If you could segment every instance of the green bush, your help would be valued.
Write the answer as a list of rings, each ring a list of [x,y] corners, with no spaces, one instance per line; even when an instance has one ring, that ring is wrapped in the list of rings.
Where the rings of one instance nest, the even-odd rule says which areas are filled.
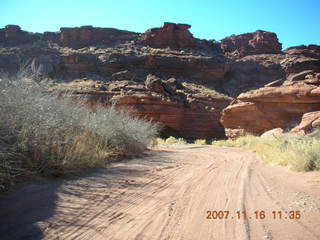
[[[207,144],[206,143],[206,140],[204,139],[196,139],[194,142],[194,144],[203,145]]]
[[[159,138],[154,139],[154,144],[166,145],[179,144],[187,144],[186,140],[185,140],[182,138],[176,138],[172,136],[168,137],[167,139]]]

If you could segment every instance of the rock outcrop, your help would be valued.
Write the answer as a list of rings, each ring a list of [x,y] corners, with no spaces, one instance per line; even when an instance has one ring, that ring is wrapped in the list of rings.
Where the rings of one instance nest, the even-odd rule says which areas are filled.
[[[262,87],[265,85],[275,81],[285,79],[286,77],[286,73],[280,62],[287,58],[282,54],[260,54],[258,55],[250,55],[239,59],[235,61],[230,64],[230,71],[226,75],[222,82],[222,88],[226,94],[233,97],[237,97],[241,93],[248,91],[252,89],[257,89]]]
[[[220,138],[224,137],[224,129],[219,120],[223,108],[227,106],[230,101],[229,99],[218,98],[216,99],[208,97],[198,98],[193,98],[192,103],[166,100],[159,97],[147,96],[123,95],[125,96],[114,95],[108,98],[108,93],[86,92],[80,93],[81,94],[85,94],[91,103],[100,102],[110,102],[115,101],[118,107],[128,108],[136,115],[147,118],[159,123],[163,126],[162,132],[162,136],[166,137],[173,136],[177,136],[187,138],[205,138],[207,139]]]
[[[307,70],[312,70],[320,72],[320,46],[316,45],[311,45],[307,46],[301,45],[302,46],[297,46],[289,48],[283,51],[286,53],[286,57],[281,61],[281,65],[284,70],[285,71],[287,76],[291,74],[299,73],[299,72]]]
[[[83,26],[79,28],[60,28],[60,45],[75,48],[79,48],[92,45],[102,44],[106,44],[108,45],[118,43],[135,39],[138,35],[137,33],[111,28],[100,28],[89,26]]]
[[[312,112],[306,113],[302,116],[301,122],[296,127],[291,130],[291,132],[301,132],[306,133],[315,128],[320,126],[320,111],[316,111]]]
[[[315,45],[303,46],[303,45],[286,49],[283,53],[277,54],[260,54],[250,55],[237,59],[230,64],[230,70],[222,82],[222,89],[230,96],[235,97],[244,92],[254,89],[260,88],[266,85],[270,86],[281,85],[286,80],[297,74],[303,74],[303,72],[311,70],[313,71],[320,72],[320,46]]]
[[[20,27],[16,25],[8,25],[4,28],[0,29],[0,45],[8,46],[12,46],[34,42],[40,39],[40,34],[35,34],[24,31],[22,31]]]
[[[257,32],[234,35],[225,38],[221,40],[221,47],[225,53],[230,57],[236,58],[240,58],[248,55],[261,54],[268,54],[281,53],[282,45],[278,40],[277,36],[275,33],[259,30],[255,31]]]
[[[292,55],[301,56],[301,55],[306,57],[315,58],[320,58],[320,47],[319,45],[312,44],[305,46],[306,45],[302,45],[290,47],[284,50],[285,53]]]
[[[264,131],[278,127],[287,128],[299,121],[304,113],[319,110],[320,46],[314,45],[292,47],[283,51],[275,33],[258,30],[256,32],[230,36],[220,42],[213,40],[201,40],[193,37],[189,30],[190,25],[184,24],[164,23],[163,27],[150,29],[142,34],[110,28],[100,28],[89,26],[70,28],[61,28],[59,32],[30,33],[22,30],[19,26],[9,25],[0,30],[0,71],[6,71],[12,74],[18,71],[23,63],[29,62],[32,74],[39,80],[44,79],[52,81],[60,79],[53,84],[60,90],[67,88],[80,94],[88,93],[91,99],[97,99],[105,105],[117,98],[119,105],[133,107],[137,114],[152,118],[164,125],[167,133],[187,137],[210,138],[223,136],[224,130],[219,120],[222,109],[226,107],[232,98],[225,96],[238,97],[230,106],[225,109],[222,118],[228,136],[235,136],[247,133],[260,134]]]
[[[164,75],[185,77],[186,78],[202,82],[207,81],[220,81],[229,70],[229,63],[222,59],[210,57],[187,55],[182,55],[144,54],[111,54],[99,55],[87,53],[86,54],[74,53],[76,54],[64,55],[61,56],[61,68],[64,73],[79,76],[92,73],[97,73],[107,76],[122,71],[129,70],[133,72],[139,72],[146,71],[150,73],[156,72]]]
[[[59,32],[45,32],[42,34],[36,33],[38,34],[22,31],[20,27],[15,25],[7,25],[6,27],[0,30],[0,42],[5,46],[12,46],[29,43],[33,43],[40,40],[45,41],[49,41],[57,43],[62,46],[73,48],[77,49],[88,46],[99,45],[99,44],[110,45],[124,42],[133,40],[137,38],[139,34],[133,32],[111,28],[101,28],[90,26],[86,26],[70,28],[61,28]]]
[[[241,94],[225,109],[224,109],[221,121],[226,129],[226,135],[231,138],[234,138],[246,134],[254,134],[259,135],[267,131],[275,128],[290,129],[299,123],[302,116],[306,113],[320,110],[320,79],[319,73],[314,72],[312,73],[306,74],[304,79],[295,81],[289,80],[285,81],[281,86],[275,87],[267,87]]]
[[[193,36],[188,29],[192,26],[185,24],[178,24],[170,23],[166,22],[162,27],[158,28],[152,28],[146,31],[142,36],[142,38],[149,46],[157,48],[164,48],[168,47],[173,48],[194,48],[196,45],[196,40]]]

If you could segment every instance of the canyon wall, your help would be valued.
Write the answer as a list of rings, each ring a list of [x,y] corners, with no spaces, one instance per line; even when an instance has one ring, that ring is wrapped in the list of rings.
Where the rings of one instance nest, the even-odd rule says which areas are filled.
[[[282,51],[282,46],[275,33],[259,30],[255,32],[229,36],[220,41],[197,39],[190,31],[191,26],[187,24],[178,24],[166,22],[160,27],[150,29],[143,33],[139,33],[111,28],[103,28],[88,26],[69,28],[61,28],[59,32],[30,33],[15,25],[9,25],[0,30],[0,70],[13,74],[20,70],[21,66],[29,64],[31,73],[37,79],[51,79],[58,90],[72,86],[72,90],[81,95],[88,94],[89,98],[107,105],[116,98],[118,105],[134,109],[137,115],[152,119],[164,125],[164,134],[197,138],[208,138],[223,137],[225,133],[229,137],[236,137],[247,133],[260,134],[270,129],[278,127],[289,129],[302,120],[302,115],[319,110],[319,94],[320,46],[314,45],[291,47]]]

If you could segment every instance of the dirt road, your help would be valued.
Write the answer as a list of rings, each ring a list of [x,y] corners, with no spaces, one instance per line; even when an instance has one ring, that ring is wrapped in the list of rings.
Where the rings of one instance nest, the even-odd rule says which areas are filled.
[[[261,162],[254,153],[235,148],[222,148],[207,146],[184,145],[178,147],[154,150],[143,158],[112,164],[108,169],[96,170],[83,177],[60,181],[54,181],[26,186],[11,193],[0,196],[0,239],[75,239],[106,240],[145,239],[149,240],[164,239],[184,240],[227,239],[275,239],[284,240],[307,239],[305,240],[320,239],[320,174],[315,172],[311,173],[300,173],[292,172],[282,167],[272,167]]]

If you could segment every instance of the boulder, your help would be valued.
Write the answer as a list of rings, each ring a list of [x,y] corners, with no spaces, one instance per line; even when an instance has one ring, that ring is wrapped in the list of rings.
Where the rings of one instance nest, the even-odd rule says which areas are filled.
[[[291,132],[298,132],[302,131],[306,133],[307,132],[308,132],[314,128],[320,126],[320,111],[313,111],[315,112],[311,112],[303,114],[301,121],[296,127],[291,130]]]
[[[276,138],[277,135],[284,133],[284,130],[281,128],[277,128],[270,130],[262,134],[261,137],[262,138],[270,139],[271,138]]]
[[[155,48],[164,48],[168,47],[173,48],[194,48],[196,45],[196,40],[193,36],[188,30],[191,26],[187,24],[177,24],[166,22],[162,27],[158,28],[152,28],[148,30],[143,34],[142,33],[142,38],[145,42],[148,45]]]
[[[155,92],[157,93],[166,95],[167,93],[163,85],[163,84],[162,80],[158,77],[155,76],[151,74],[149,74],[146,79],[145,84],[146,89],[148,89],[150,91]]]
[[[180,81],[179,81],[175,78],[170,78],[168,79],[164,81],[163,80],[163,85],[166,91],[170,93],[171,95],[175,94],[177,89],[182,89],[183,87]]]

